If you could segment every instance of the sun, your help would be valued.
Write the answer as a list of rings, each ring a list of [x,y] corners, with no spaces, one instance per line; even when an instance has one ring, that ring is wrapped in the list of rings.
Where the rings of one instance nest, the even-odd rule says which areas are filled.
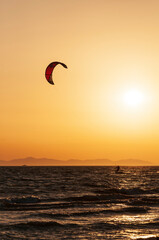
[[[131,89],[127,91],[123,94],[123,100],[124,104],[130,107],[134,107],[132,108],[136,107],[135,108],[140,106],[144,103],[145,99],[144,93],[141,91],[137,89]]]

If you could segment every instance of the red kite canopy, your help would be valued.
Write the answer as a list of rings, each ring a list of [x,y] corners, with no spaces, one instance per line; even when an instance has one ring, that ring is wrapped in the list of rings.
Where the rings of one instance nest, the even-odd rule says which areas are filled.
[[[64,63],[58,62],[54,62],[50,63],[47,67],[45,72],[45,76],[47,80],[50,84],[54,85],[53,78],[52,80],[52,75],[53,71],[56,66],[56,65],[61,64],[64,68],[68,68],[67,67]]]

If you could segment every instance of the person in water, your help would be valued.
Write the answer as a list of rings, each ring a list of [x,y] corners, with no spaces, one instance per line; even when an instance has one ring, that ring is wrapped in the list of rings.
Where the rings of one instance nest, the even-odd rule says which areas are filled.
[[[117,166],[116,171],[116,173],[119,172],[120,168],[120,166]]]

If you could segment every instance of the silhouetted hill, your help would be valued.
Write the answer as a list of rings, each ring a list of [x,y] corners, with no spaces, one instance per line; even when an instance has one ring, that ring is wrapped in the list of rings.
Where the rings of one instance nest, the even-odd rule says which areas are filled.
[[[4,161],[0,160],[0,166],[20,166],[24,165],[31,166],[69,166],[74,165],[74,166],[99,165],[114,165],[112,161],[110,160],[104,159],[94,160],[96,159],[90,160],[84,160],[72,159],[64,161],[65,160],[59,160],[44,158],[40,158],[26,157],[28,158],[9,160],[11,161]]]
[[[65,160],[60,160],[44,158],[40,158],[26,157],[28,158],[17,159],[6,161],[0,160],[0,166],[21,166],[25,165],[30,166],[72,166],[112,166],[117,165],[124,166],[142,166],[153,165],[152,163],[145,161],[134,159],[128,159],[116,161],[112,161],[108,159],[92,159],[84,160],[72,159],[64,161]]]
[[[136,159],[122,159],[124,160],[119,160],[115,162],[117,164],[115,165],[126,166],[145,166],[156,165],[151,163],[150,162]]]
[[[20,159],[16,159],[8,161],[0,161],[0,166],[20,166],[24,165],[31,166],[40,166],[55,165],[55,166],[58,165],[64,165],[65,162],[60,160],[51,159],[43,158],[38,158],[28,157],[26,158]]]

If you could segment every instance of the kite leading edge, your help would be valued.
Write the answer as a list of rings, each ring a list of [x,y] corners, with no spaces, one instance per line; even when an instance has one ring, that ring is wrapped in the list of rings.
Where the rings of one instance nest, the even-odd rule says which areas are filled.
[[[65,68],[67,68],[67,67],[64,63],[58,62],[53,62],[51,63],[47,66],[47,67],[45,71],[45,76],[47,80],[50,84],[54,85],[53,78],[52,73],[53,75],[53,71],[56,66],[56,65],[60,64],[61,65]]]

